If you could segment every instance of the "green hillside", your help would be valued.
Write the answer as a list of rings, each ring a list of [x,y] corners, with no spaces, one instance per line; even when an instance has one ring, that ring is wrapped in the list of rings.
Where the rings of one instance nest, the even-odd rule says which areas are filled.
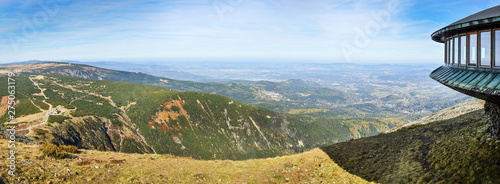
[[[143,84],[86,79],[57,75],[36,75],[20,74],[16,79],[18,104],[16,107],[19,132],[38,139],[56,144],[75,145],[81,148],[107,151],[145,153],[166,153],[203,159],[239,159],[260,158],[294,153],[320,146],[359,137],[377,134],[404,123],[403,120],[384,118],[315,117],[300,115],[290,115],[276,112],[263,108],[250,106],[220,95],[195,92],[180,92]],[[50,108],[52,114],[45,125],[46,113]],[[7,116],[1,116],[0,123],[7,122]],[[0,96],[6,96],[7,92],[1,91]],[[0,83],[0,88],[6,88],[5,84]],[[6,77],[0,77],[0,80],[7,81]]]
[[[0,66],[0,71],[16,71],[22,74],[52,74],[69,76],[87,79],[91,79],[138,83],[156,86],[176,91],[192,91],[222,95],[243,103],[284,113],[302,111],[307,113],[297,113],[317,117],[347,116],[352,117],[375,117],[380,118],[389,117],[413,121],[429,115],[442,109],[462,102],[468,98],[462,97],[435,95],[433,90],[429,90],[432,86],[423,89],[414,83],[409,82],[407,87],[395,89],[390,86],[378,85],[381,81],[373,81],[365,78],[338,90],[323,87],[318,83],[296,79],[292,79],[280,82],[258,81],[232,81],[225,83],[205,83],[176,80],[154,76],[138,72],[129,72],[112,70],[86,65],[57,62],[20,65],[10,65]],[[319,113],[309,113],[308,111],[319,108],[324,109]],[[351,79],[341,78],[337,82],[344,80],[352,81]],[[387,91],[388,87],[392,90]]]
[[[383,183],[500,183],[500,141],[488,134],[489,120],[482,109],[473,112],[454,118],[421,125],[416,125],[402,128],[395,132],[353,140],[328,146],[322,148],[333,160],[347,171],[368,180]]]
[[[322,87],[318,84],[299,80],[291,80],[279,83],[263,81],[259,82],[251,82],[246,84],[236,83],[203,83],[187,81],[182,81],[149,75],[143,73],[120,71],[105,69],[87,65],[54,62],[48,63],[22,65],[12,65],[0,66],[0,70],[18,70],[22,74],[54,74],[82,78],[135,83],[152,85],[176,91],[193,91],[207,93],[219,94],[244,103],[267,108],[273,110],[278,110],[282,112],[286,112],[290,109],[314,106],[331,106],[331,104],[336,104],[352,102],[352,100],[347,93]]]

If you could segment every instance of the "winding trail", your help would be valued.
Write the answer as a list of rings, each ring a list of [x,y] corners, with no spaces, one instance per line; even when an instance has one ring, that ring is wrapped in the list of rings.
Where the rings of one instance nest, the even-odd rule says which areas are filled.
[[[68,85],[63,85],[56,82],[58,81],[52,81],[52,83],[64,88],[69,89],[73,91],[82,93],[95,96],[106,100],[108,101],[108,103],[114,107],[119,108],[111,98],[111,96],[108,96],[106,97],[97,93],[81,90],[74,88],[73,87]]]
[[[97,93],[77,89],[73,87],[68,85],[64,85],[60,84],[53,80],[52,83],[64,88],[77,92],[83,93],[88,95],[75,99],[73,99],[69,104],[78,99],[84,98],[86,96],[90,95],[98,97],[107,100],[110,105],[119,109],[123,113],[121,113],[124,119],[128,124],[132,125],[131,121],[126,113],[126,109],[131,106],[135,104],[129,104],[125,107],[120,108],[116,104],[111,98],[111,96],[104,96]],[[44,112],[46,112],[46,116],[44,122],[39,124],[33,125],[27,128],[20,130],[30,130],[26,135],[32,134],[32,128],[40,126],[47,124],[50,113],[53,107],[52,105],[46,102],[47,97],[44,93],[42,88],[30,77],[29,78],[32,83],[39,89],[41,94],[44,98],[43,102],[49,106],[49,111],[44,110],[38,106],[30,99],[33,105],[34,105]],[[133,127],[129,127],[139,138],[143,142],[145,146],[149,147],[153,152],[155,154],[157,154],[156,150],[152,146],[148,144],[144,136],[140,132],[139,128],[134,129]],[[109,128],[108,131],[115,131],[120,137],[120,143],[119,147],[120,147],[118,152],[122,151],[124,141],[122,132],[120,130],[114,129]],[[76,111],[76,106],[75,109]]]
[[[33,80],[30,76],[29,78],[33,83],[41,92],[41,93],[44,98],[44,100],[42,102],[48,105],[49,105],[49,109],[50,110],[46,111],[46,117],[43,123],[30,126],[30,127],[21,130],[25,130],[27,129],[30,131],[25,135],[28,135],[32,133],[32,128],[44,125],[46,124],[49,118],[50,114],[51,111],[53,106],[49,103],[46,102],[47,97],[44,93],[43,91],[37,83],[33,81]],[[34,105],[33,101],[32,102],[30,98],[30,100]],[[35,105],[37,107],[41,109],[42,110],[41,108]]]
[[[126,113],[126,109],[132,105],[134,104],[127,104],[127,107],[123,108],[118,107],[114,101],[112,100],[111,96],[104,96],[100,94],[93,92],[86,91],[77,89],[69,85],[63,85],[56,82],[58,81],[52,81],[52,83],[64,88],[77,92],[95,96],[103,99],[107,100],[110,105],[118,109],[123,112],[124,120],[131,125],[133,124],[130,119]],[[138,127],[135,131],[135,132],[139,137],[144,144],[150,148],[155,153],[153,154],[157,154],[155,150],[152,146],[148,144],[144,137],[140,132],[139,128]],[[120,136],[120,147],[119,152],[121,152],[123,145],[123,140],[121,131],[117,131]],[[135,130],[131,127],[130,128],[131,130]],[[72,101],[71,100],[70,105]]]
[[[31,99],[32,98],[29,98],[30,102],[41,111],[43,112],[46,111],[34,103]]]

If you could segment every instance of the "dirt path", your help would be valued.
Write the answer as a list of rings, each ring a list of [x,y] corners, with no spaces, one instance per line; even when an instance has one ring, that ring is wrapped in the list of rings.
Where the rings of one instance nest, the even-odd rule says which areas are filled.
[[[65,85],[60,84],[55,81],[53,81],[53,83],[59,86],[64,88],[69,89],[76,92],[84,93],[98,97],[105,99],[109,102],[109,104],[113,106],[114,107],[118,108],[114,101],[112,100],[110,96],[105,97],[105,96],[95,93],[81,90],[73,88],[73,87]]]
[[[109,104],[123,112],[124,120],[131,125],[132,125],[131,121],[127,114],[126,113],[126,108],[127,110],[130,106],[135,104],[136,103],[131,103],[129,104],[125,107],[117,107],[117,106],[110,96],[107,96],[107,97],[97,93],[81,90],[80,90],[68,85],[64,85],[60,84],[55,81],[52,81],[52,83],[64,88],[77,92],[88,94],[84,96],[79,98],[79,99],[83,98],[88,95],[90,95],[98,97],[106,100],[110,103]],[[34,125],[23,130],[29,129],[29,133],[25,135],[31,134],[30,133],[32,132],[31,128],[39,126],[41,126],[47,123],[49,117],[49,113],[52,109],[52,105],[48,103],[44,100],[42,101],[50,106],[48,113],[47,111],[47,116],[44,122],[40,124]],[[144,137],[140,132],[139,128],[138,127],[135,131],[136,134],[144,144],[150,148],[156,154],[155,150],[152,146],[148,144]],[[109,129],[109,131],[113,131],[117,132],[120,137],[120,145],[119,152],[121,152],[123,147],[123,136],[121,131],[113,129]],[[45,99],[48,99],[43,92],[43,91],[36,82],[35,82],[30,78],[34,85],[38,87],[40,90]],[[73,99],[69,104],[70,104],[77,99]],[[130,129],[134,131],[134,129],[135,128],[130,127]],[[76,106],[75,109],[76,111]]]
[[[130,106],[135,104],[136,103],[127,104],[127,106],[122,108],[118,107],[115,103],[111,98],[111,96],[107,96],[107,97],[100,94],[76,89],[71,86],[65,85],[60,84],[55,81],[53,81],[53,83],[61,87],[72,90],[73,91],[83,93],[90,95],[91,95],[104,99],[108,101],[110,105],[117,108],[121,111],[122,111],[126,122],[127,120],[128,122],[128,123],[132,124],[130,119],[126,113],[126,108],[127,110]],[[145,139],[145,138],[140,132],[140,131],[138,127],[135,131],[136,133],[140,138],[144,144],[150,148],[156,155],[156,152],[154,148],[150,145],[149,145]],[[121,141],[120,142],[120,147],[119,151],[120,153],[122,149],[123,139],[120,131],[118,131],[120,136]]]
[[[39,110],[43,112],[46,110],[44,110],[33,102],[30,97],[29,99],[33,105],[39,109]]]
[[[29,78],[33,83],[41,92],[41,93],[44,98],[44,100],[42,102],[50,106],[48,111],[45,111],[39,107],[35,105],[37,107],[44,112],[46,112],[46,117],[43,123],[30,126],[30,127],[21,130],[25,130],[27,129],[30,131],[26,134],[27,136],[30,135],[32,132],[32,128],[44,125],[47,123],[51,111],[53,106],[49,103],[46,102],[47,97],[44,93],[43,91],[37,83],[33,81],[33,80],[30,76]],[[33,101],[32,102],[30,98],[30,100],[34,105]]]

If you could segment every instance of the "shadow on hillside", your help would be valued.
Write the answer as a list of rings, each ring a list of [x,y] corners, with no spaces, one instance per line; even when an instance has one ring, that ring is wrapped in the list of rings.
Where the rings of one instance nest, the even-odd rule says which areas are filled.
[[[396,132],[358,139],[335,144],[321,148],[340,166],[350,173],[357,175],[369,181],[384,183],[436,183],[440,182],[449,183],[500,183],[500,141],[491,137],[487,132],[489,121],[484,114],[484,110],[479,110],[451,119],[432,123],[425,125],[420,125],[403,128]]]

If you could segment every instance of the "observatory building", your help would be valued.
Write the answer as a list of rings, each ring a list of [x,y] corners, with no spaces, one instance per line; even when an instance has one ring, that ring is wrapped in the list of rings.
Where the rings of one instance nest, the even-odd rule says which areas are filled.
[[[496,6],[479,12],[451,24],[437,31],[432,34],[432,39],[437,42],[444,43],[444,65],[433,71],[430,75],[431,78],[453,89],[471,96],[479,98],[493,103],[500,104],[500,6]]]
[[[433,71],[429,76],[433,79],[453,89],[465,94],[485,100],[485,112],[490,118],[491,125],[489,129],[490,133],[495,136],[500,138],[500,6],[496,6],[479,12],[451,24],[433,33],[432,38],[433,40],[444,44],[444,65]]]

